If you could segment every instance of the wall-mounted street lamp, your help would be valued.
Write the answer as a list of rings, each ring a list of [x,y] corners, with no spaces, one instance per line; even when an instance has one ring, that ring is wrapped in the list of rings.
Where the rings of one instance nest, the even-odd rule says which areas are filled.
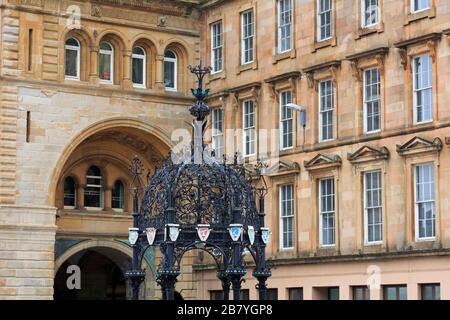
[[[303,145],[305,142],[305,137],[306,119],[306,109],[296,104],[292,103],[287,103],[286,106],[295,110],[299,112],[300,114],[300,125],[303,129]]]

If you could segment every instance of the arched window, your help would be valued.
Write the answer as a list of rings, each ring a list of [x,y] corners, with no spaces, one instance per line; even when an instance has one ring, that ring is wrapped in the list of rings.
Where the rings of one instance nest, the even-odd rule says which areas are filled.
[[[80,80],[80,44],[77,39],[73,38],[68,38],[65,44],[65,79]]]
[[[64,179],[64,207],[75,207],[76,203],[76,193],[75,182],[73,178],[69,176]]]
[[[88,171],[86,177],[86,187],[84,191],[84,206],[90,208],[103,208],[103,184],[101,172],[99,168],[95,166],[91,166]]]
[[[145,88],[146,84],[146,53],[144,49],[140,47],[136,47],[133,49],[132,56],[132,81],[134,86],[137,87]]]
[[[176,91],[177,87],[177,58],[176,54],[172,51],[168,49],[165,53],[164,60],[164,77],[165,89],[168,90],[172,91]]]
[[[117,180],[114,185],[114,188],[112,192],[112,208],[117,209],[124,209],[124,187],[123,183],[119,180]]]
[[[107,42],[103,42],[100,44],[99,57],[99,73],[100,81],[104,83],[113,83],[114,71],[114,50],[112,46]]]

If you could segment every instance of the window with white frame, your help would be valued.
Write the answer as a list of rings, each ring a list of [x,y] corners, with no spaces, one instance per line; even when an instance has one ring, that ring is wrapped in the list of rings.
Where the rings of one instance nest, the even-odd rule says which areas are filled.
[[[364,92],[363,96],[364,110],[363,109],[364,117],[364,131],[367,133],[376,132],[381,129],[381,123],[380,119],[381,109],[380,84],[380,72],[379,68],[373,68],[371,69],[364,70]]]
[[[333,86],[333,81],[329,80],[319,82],[319,142],[333,139],[333,115],[334,111]]]
[[[223,116],[224,114],[223,109],[213,109],[212,112],[212,148],[214,149],[216,157],[219,159],[221,159],[224,153],[223,124]]]
[[[223,65],[223,38],[222,21],[211,24],[211,58],[212,72],[214,73],[222,71]]]
[[[177,89],[177,58],[176,53],[170,50],[165,51],[164,60],[164,79],[165,89],[168,91],[176,91]]]
[[[100,46],[99,55],[99,74],[100,82],[105,83],[113,83],[114,75],[114,50],[112,46],[107,42],[102,42]]]
[[[244,156],[250,156],[255,154],[255,143],[256,138],[255,133],[256,135],[255,124],[255,110],[254,101],[248,100],[243,102],[243,144]]]
[[[432,121],[433,116],[432,115],[432,60],[430,56],[426,54],[413,57],[413,89],[414,95],[413,99],[414,109],[414,123],[422,123]]]
[[[365,225],[365,242],[369,244],[378,243],[382,242],[382,196],[381,175],[381,171],[364,172],[364,209],[365,215],[364,219]]]
[[[362,1],[361,6],[361,28],[365,28],[377,25],[379,22],[379,12],[380,14],[379,1],[377,0],[360,0]]]
[[[292,91],[284,91],[280,93],[280,146],[282,150],[288,149],[293,147],[293,125],[294,121],[293,116],[293,112],[292,108],[287,106],[287,104],[292,103]]]
[[[415,211],[416,239],[421,240],[434,239],[435,235],[435,188],[434,167],[434,163],[427,163],[414,166],[415,171],[414,175],[415,179],[414,183],[415,187]]]
[[[291,50],[292,46],[292,0],[278,0],[278,53],[282,53]]]
[[[73,38],[68,38],[65,44],[65,78],[72,80],[80,80],[80,44],[77,39]]]
[[[319,180],[319,228],[320,246],[331,246],[335,245],[335,199],[334,182],[334,178],[328,178]]]
[[[252,9],[241,14],[241,37],[242,41],[241,48],[241,64],[246,64],[250,63],[254,61],[254,23],[255,25],[254,18],[254,13]]]
[[[84,190],[84,206],[90,208],[103,208],[104,202],[103,182],[103,178],[101,172],[99,168],[95,166],[91,166],[88,171],[86,175],[86,187]]]
[[[146,80],[146,53],[144,49],[140,47],[134,47],[132,53],[132,78],[133,86],[138,87],[145,88]]]
[[[280,248],[285,249],[294,248],[294,197],[293,184],[285,185],[279,187],[280,228]]]
[[[411,12],[414,13],[421,11],[426,10],[430,8],[430,0],[410,0],[411,2]]]
[[[317,0],[317,41],[323,41],[332,38],[332,0]]]

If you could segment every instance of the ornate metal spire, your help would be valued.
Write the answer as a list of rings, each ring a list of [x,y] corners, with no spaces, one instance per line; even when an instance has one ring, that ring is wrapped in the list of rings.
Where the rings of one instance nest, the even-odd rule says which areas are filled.
[[[212,68],[210,67],[202,67],[201,60],[199,65],[194,67],[189,65],[190,72],[196,76],[198,80],[198,89],[191,89],[192,93],[195,97],[197,101],[190,109],[190,113],[195,117],[197,121],[203,122],[205,118],[210,114],[210,110],[206,103],[204,103],[204,100],[207,96],[209,92],[209,89],[203,89],[203,80],[205,76],[211,72]]]

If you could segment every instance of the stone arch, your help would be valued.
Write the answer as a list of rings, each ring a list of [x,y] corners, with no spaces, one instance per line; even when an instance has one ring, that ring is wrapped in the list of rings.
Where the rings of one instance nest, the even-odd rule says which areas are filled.
[[[68,173],[63,172],[67,164],[70,157],[76,149],[78,147],[88,138],[96,134],[109,129],[125,128],[132,129],[149,136],[154,142],[154,147],[163,155],[167,154],[169,148],[173,147],[173,143],[168,135],[160,128],[140,120],[132,118],[119,117],[102,120],[91,125],[80,132],[66,145],[60,156],[52,173],[48,191],[47,202],[51,205],[55,205],[58,183],[63,175]]]
[[[62,34],[59,41],[61,54],[59,56],[60,76],[63,80],[65,76],[65,46],[66,40],[72,37],[76,39],[80,44],[80,81],[88,81],[91,66],[90,55],[90,50],[94,44],[94,40],[92,36],[86,28],[82,26],[80,29],[72,29],[66,28]]]
[[[178,39],[173,39],[168,41],[164,49],[162,54],[164,55],[167,50],[171,50],[176,54],[177,58],[177,91],[186,93],[188,89],[189,70],[188,69],[189,64],[192,64],[188,49],[189,45]]]
[[[110,240],[90,239],[78,243],[70,247],[57,258],[54,264],[54,277],[58,276],[58,272],[63,265],[67,265],[67,262],[77,264],[79,261],[71,261],[75,255],[92,250],[99,252],[105,251],[106,250],[110,252],[117,252],[118,254],[128,258],[131,264],[133,251],[129,245],[118,241]],[[141,298],[148,298],[154,294],[153,291],[155,280],[153,272],[153,266],[150,265],[149,262],[143,259],[141,267],[146,270],[146,277],[145,282],[142,286],[141,294],[145,295]],[[121,269],[122,273],[128,271],[129,266],[125,265],[119,261],[117,255],[107,257],[112,261]]]

